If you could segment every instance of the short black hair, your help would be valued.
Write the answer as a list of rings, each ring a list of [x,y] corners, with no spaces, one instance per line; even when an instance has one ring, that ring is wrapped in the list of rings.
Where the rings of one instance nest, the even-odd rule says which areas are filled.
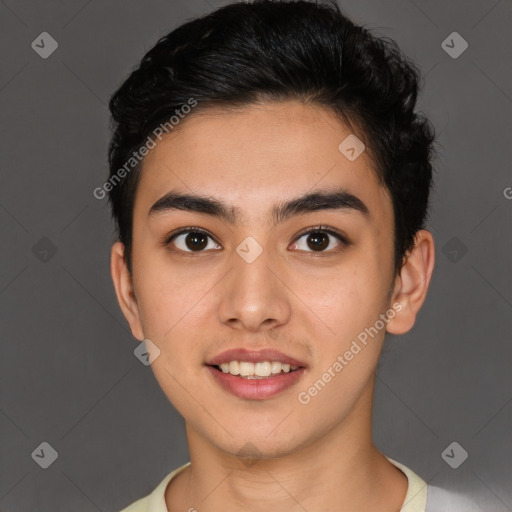
[[[113,134],[109,147],[110,183],[108,191],[119,239],[125,246],[125,259],[131,273],[132,228],[134,200],[143,160],[136,162],[132,156],[155,132],[156,128],[193,101],[196,105],[191,116],[208,107],[234,108],[292,99],[329,108],[363,140],[381,184],[390,192],[394,211],[394,271],[399,272],[407,253],[413,246],[416,232],[424,227],[427,215],[429,195],[432,184],[432,165],[434,128],[424,115],[415,111],[420,75],[418,68],[400,50],[392,39],[375,36],[343,15],[335,1],[287,1],[257,0],[251,3],[239,2],[230,4],[202,17],[187,22],[160,39],[113,95],[109,104],[113,122]],[[127,169],[126,164],[132,158],[134,169]]]

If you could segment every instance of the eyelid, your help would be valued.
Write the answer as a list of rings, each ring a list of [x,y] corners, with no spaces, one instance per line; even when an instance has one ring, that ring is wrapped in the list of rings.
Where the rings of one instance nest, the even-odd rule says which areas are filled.
[[[336,229],[329,226],[323,225],[320,225],[312,227],[306,228],[302,231],[295,237],[294,241],[300,238],[306,234],[309,234],[315,232],[324,232],[333,236],[339,240],[343,244],[347,246],[352,244],[348,237],[342,232]],[[332,251],[323,251],[325,254]],[[323,253],[320,250],[318,253]],[[315,252],[314,250],[310,252]]]
[[[352,243],[343,232],[331,227],[323,225],[319,225],[306,228],[297,234],[294,238],[292,244],[305,235],[315,232],[323,232],[333,236],[341,242],[341,244],[347,246],[352,245]],[[200,233],[210,237],[217,245],[221,245],[215,238],[214,236],[204,229],[196,226],[187,226],[172,232],[165,237],[162,243],[163,246],[169,246],[174,239],[183,234],[191,232]],[[174,252],[197,255],[207,251],[183,251],[179,249],[173,249]],[[304,251],[319,254],[328,254],[335,251],[330,250],[328,251]]]
[[[164,240],[162,242],[164,246],[168,245],[173,239],[182,234],[190,232],[197,232],[203,234],[212,238],[215,242],[220,245],[218,241],[207,231],[202,228],[195,226],[187,226],[189,227],[184,227],[174,231],[165,236]]]
[[[165,237],[162,242],[162,246],[166,248],[173,253],[187,257],[199,257],[203,254],[207,254],[211,251],[185,251],[176,247],[172,247],[172,243],[174,239],[181,235],[186,234],[191,232],[203,234],[213,240],[216,245],[221,245],[214,236],[204,229],[196,226],[190,226],[181,228],[172,232]]]

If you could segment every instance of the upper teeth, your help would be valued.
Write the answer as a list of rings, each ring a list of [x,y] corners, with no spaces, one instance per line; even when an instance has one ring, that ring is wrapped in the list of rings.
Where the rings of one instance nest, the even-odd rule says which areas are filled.
[[[272,362],[266,361],[256,363],[240,361],[230,361],[220,365],[222,372],[229,373],[233,375],[266,377],[272,374],[278,374],[282,372],[287,373],[291,371],[296,370],[299,366],[292,366],[289,364],[276,361]]]

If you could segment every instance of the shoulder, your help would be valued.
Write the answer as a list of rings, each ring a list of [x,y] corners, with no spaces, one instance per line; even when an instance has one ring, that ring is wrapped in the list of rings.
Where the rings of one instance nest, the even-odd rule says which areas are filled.
[[[426,482],[409,468],[403,464],[396,461],[386,456],[388,460],[405,474],[408,480],[408,489],[403,503],[400,512],[426,512],[427,492],[427,486]]]
[[[478,512],[481,510],[469,496],[450,490],[436,486],[429,485],[408,467],[388,457],[389,461],[404,472],[408,479],[409,485],[405,499],[400,512]]]
[[[187,463],[169,473],[157,486],[150,494],[138,500],[119,512],[167,512],[167,508],[165,502],[165,491],[170,481],[180,472],[190,465],[190,462]]]

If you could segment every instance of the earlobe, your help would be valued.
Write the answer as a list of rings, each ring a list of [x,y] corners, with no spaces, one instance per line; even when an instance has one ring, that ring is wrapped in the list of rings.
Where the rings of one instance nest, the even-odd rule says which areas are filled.
[[[113,244],[111,251],[111,274],[115,290],[119,305],[124,315],[130,326],[133,336],[141,341],[145,338],[144,337],[137,301],[134,293],[132,277],[128,269],[124,256],[124,246],[120,241]]]
[[[392,303],[400,303],[402,307],[401,311],[387,323],[387,332],[394,334],[403,334],[407,332],[413,327],[418,313],[425,300],[429,286],[435,262],[435,252],[432,234],[426,230],[420,230],[416,234],[414,247],[408,253],[399,274],[396,279]]]

